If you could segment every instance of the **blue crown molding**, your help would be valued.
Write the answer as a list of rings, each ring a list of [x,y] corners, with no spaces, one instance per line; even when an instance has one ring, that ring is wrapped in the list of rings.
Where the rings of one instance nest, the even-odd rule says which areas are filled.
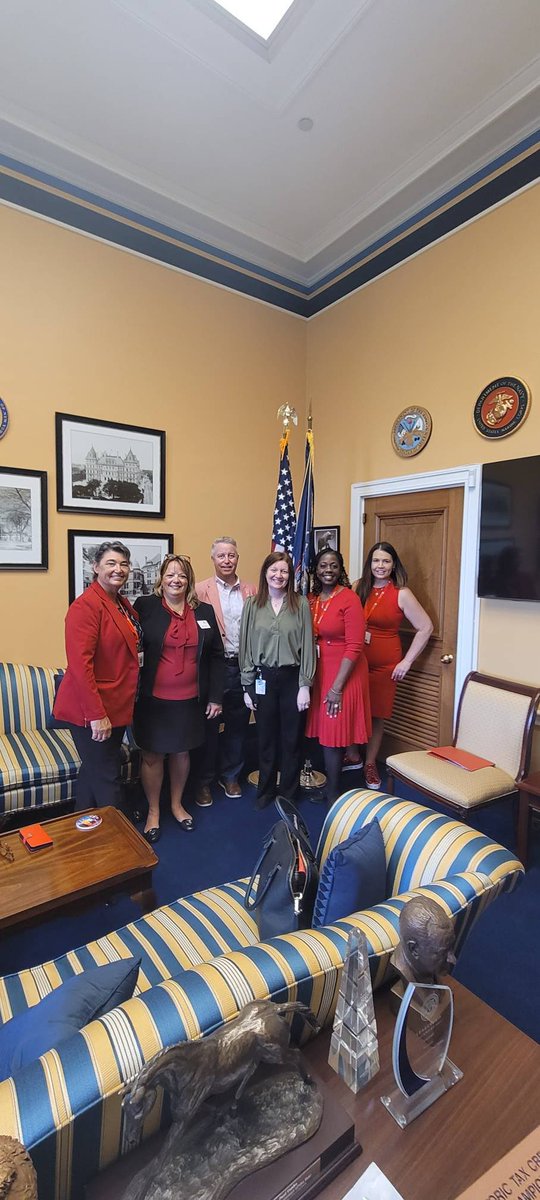
[[[305,318],[315,315],[516,193],[540,178],[540,134],[539,130],[343,264],[310,286],[303,285],[136,213],[0,154],[0,200],[152,259]]]

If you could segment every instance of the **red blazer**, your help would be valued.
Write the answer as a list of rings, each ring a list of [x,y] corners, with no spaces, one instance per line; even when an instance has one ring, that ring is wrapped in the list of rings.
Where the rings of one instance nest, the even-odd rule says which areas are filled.
[[[119,612],[115,603],[96,580],[70,606],[66,615],[65,630],[67,669],[60,685],[54,707],[54,716],[75,725],[85,726],[91,721],[108,717],[113,727],[128,725],[132,720],[139,671],[137,641],[126,620]],[[137,614],[126,599],[122,598],[123,605],[136,618]]]

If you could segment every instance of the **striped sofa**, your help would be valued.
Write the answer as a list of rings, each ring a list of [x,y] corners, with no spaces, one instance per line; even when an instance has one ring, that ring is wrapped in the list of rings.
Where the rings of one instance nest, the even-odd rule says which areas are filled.
[[[70,731],[65,728],[47,728],[50,721],[54,699],[55,675],[63,673],[52,668],[0,662],[0,813],[8,813],[66,802],[74,799],[76,780],[80,762]],[[127,783],[135,776],[137,759],[128,746],[123,745],[122,779]]]
[[[360,927],[367,936],[374,986],[381,986],[393,973],[388,959],[398,942],[398,916],[406,900],[419,892],[437,899],[455,922],[458,950],[476,918],[500,893],[512,891],[524,870],[508,851],[465,825],[416,804],[370,791],[349,791],[334,804],[326,817],[317,850],[321,864],[331,849],[375,817],[380,821],[386,851],[388,900],[369,911],[355,913],[329,927],[276,937],[265,943],[258,942],[256,925],[242,906],[247,880],[214,887],[179,900],[97,941],[40,966],[0,979],[0,1017],[2,1021],[34,1004],[63,981],[86,967],[133,955],[142,958],[136,995],[0,1085],[0,1130],[19,1138],[29,1149],[38,1173],[40,1200],[79,1200],[86,1181],[126,1151],[120,1090],[161,1047],[182,1040],[200,1038],[233,1017],[248,1002],[257,998],[298,999],[309,1005],[323,1025],[332,1021],[349,930]],[[163,1097],[146,1120],[142,1136],[147,1137],[168,1117]],[[302,1025],[297,1034],[307,1036]]]

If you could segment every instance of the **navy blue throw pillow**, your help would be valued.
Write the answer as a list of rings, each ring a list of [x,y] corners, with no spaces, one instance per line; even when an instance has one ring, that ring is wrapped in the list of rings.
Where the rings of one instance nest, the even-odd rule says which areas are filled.
[[[9,1078],[18,1070],[27,1065],[77,1032],[91,1021],[103,1015],[131,997],[135,987],[141,959],[129,958],[89,969],[69,979],[38,1003],[5,1023],[0,1029],[0,1081]]]
[[[373,820],[330,852],[321,871],[313,917],[313,928],[328,925],[353,913],[371,908],[386,899],[386,864],[383,838],[378,821]]]

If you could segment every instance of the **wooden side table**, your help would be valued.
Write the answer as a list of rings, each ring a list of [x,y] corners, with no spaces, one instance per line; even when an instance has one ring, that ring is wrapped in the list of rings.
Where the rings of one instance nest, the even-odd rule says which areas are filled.
[[[527,866],[528,848],[528,843],[532,809],[540,812],[540,772],[536,772],[517,783],[517,787],[519,792],[517,832],[517,854],[525,867]]]

